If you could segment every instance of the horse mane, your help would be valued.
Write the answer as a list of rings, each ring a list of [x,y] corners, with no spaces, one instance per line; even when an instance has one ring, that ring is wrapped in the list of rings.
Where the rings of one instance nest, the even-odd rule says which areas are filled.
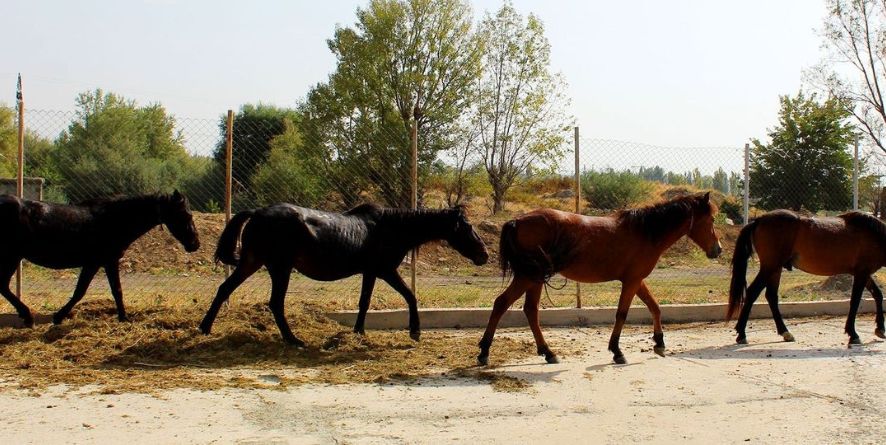
[[[367,214],[376,213],[385,209],[374,203],[364,203],[356,206],[342,213],[345,215],[350,215]]]
[[[853,211],[839,215],[838,217],[844,220],[847,225],[853,227],[860,228],[871,232],[878,236],[881,243],[886,245],[886,224],[876,217],[862,212]]]
[[[691,195],[671,199],[671,200],[634,209],[627,209],[619,211],[616,218],[619,223],[627,224],[647,234],[651,241],[657,242],[679,227],[693,211],[694,202],[698,197]]]
[[[114,195],[91,198],[80,201],[75,204],[76,206],[87,207],[105,206],[110,204],[121,203],[131,203],[149,201],[158,201],[170,198],[167,194],[155,193],[153,194],[149,194],[130,196],[119,194]]]

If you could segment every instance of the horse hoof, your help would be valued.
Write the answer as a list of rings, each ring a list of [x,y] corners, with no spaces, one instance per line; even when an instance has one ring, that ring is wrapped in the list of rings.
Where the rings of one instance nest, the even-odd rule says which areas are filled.
[[[881,329],[879,328],[875,330],[875,334],[877,337],[882,339],[886,339],[886,331],[884,331],[884,329]]]
[[[624,355],[618,355],[613,357],[613,360],[615,364],[623,365],[628,364]]]
[[[488,366],[488,355],[480,355],[477,357],[478,365],[481,366]]]
[[[862,343],[860,339],[861,338],[857,336],[855,337],[850,338],[849,343],[850,346],[855,345],[861,345]]]
[[[54,325],[58,325],[62,323],[65,317],[57,313],[52,316],[52,322]]]
[[[411,331],[410,334],[410,338],[415,341],[417,342],[420,341],[421,333],[420,331]]]
[[[792,333],[791,333],[787,331],[783,333],[782,336],[785,342],[794,342],[796,341],[795,338]]]
[[[665,357],[665,353],[666,349],[664,346],[654,346],[653,350],[655,354],[656,354],[662,357]]]
[[[292,338],[286,338],[285,341],[288,345],[297,348],[303,348],[307,345],[304,342],[299,339],[295,337],[290,337]]]
[[[558,364],[559,360],[557,356],[553,354],[545,354],[545,359],[548,364]]]
[[[125,323],[131,322],[130,318],[128,316],[124,316],[122,317],[118,317],[118,321],[121,322],[127,322]]]
[[[741,335],[736,338],[736,344],[744,345],[748,344],[748,342],[746,336],[742,335]]]

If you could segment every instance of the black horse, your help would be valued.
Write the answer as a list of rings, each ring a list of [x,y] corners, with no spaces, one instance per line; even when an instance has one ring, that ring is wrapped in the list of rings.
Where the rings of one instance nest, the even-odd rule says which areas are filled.
[[[200,244],[186,197],[176,191],[170,195],[149,195],[126,198],[95,199],[76,205],[54,204],[28,200],[6,195],[0,196],[0,233],[7,234],[5,246],[0,251],[0,292],[15,308],[27,327],[33,325],[34,319],[30,309],[9,289],[9,283],[20,261],[24,259],[41,266],[55,269],[82,268],[73,296],[53,317],[53,323],[59,324],[83,296],[99,268],[104,267],[116,305],[119,321],[127,320],[122,298],[122,290],[119,277],[119,261],[130,244],[157,225],[164,224],[189,253],[196,251]]]
[[[293,268],[314,280],[332,281],[363,273],[363,278],[358,317],[354,329],[356,333],[364,334],[364,321],[376,279],[381,278],[404,297],[409,307],[409,327],[411,337],[417,341],[421,335],[416,298],[398,273],[397,268],[411,249],[433,240],[445,240],[462,255],[481,266],[489,259],[486,247],[467,219],[462,207],[439,210],[406,210],[382,208],[371,204],[361,205],[342,214],[325,212],[286,204],[277,205],[241,212],[234,216],[221,234],[215,256],[217,261],[238,267],[219,287],[218,292],[200,326],[201,332],[208,334],[222,304],[237,287],[264,265],[268,270],[273,284],[269,305],[282,336],[287,343],[304,347],[303,342],[292,334],[284,314],[284,300]],[[242,243],[238,259],[235,249],[242,230]]]

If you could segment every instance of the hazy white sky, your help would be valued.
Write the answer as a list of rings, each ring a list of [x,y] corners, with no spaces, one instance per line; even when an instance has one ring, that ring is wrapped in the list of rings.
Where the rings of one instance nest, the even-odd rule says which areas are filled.
[[[794,94],[801,86],[802,70],[819,60],[821,39],[814,30],[820,26],[825,12],[822,0],[544,1],[516,0],[513,5],[523,14],[534,12],[544,21],[552,48],[553,66],[568,80],[573,112],[584,136],[635,141],[668,146],[741,146],[751,137],[765,138],[766,129],[775,125],[779,94]],[[100,87],[143,102],[160,102],[179,117],[213,118],[244,103],[260,101],[285,106],[295,104],[313,84],[324,81],[335,65],[326,43],[337,25],[350,26],[363,0],[291,1],[203,1],[149,0],[140,2],[100,0],[60,1],[27,0],[4,4],[6,42],[0,68],[0,103],[14,104],[15,73],[23,73],[26,103],[29,109],[72,110],[77,92]],[[476,17],[501,5],[501,0],[477,0],[473,2]]]

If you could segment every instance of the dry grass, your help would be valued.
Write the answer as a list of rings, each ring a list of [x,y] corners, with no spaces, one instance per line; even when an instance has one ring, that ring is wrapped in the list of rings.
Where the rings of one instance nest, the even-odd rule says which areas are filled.
[[[296,334],[310,345],[302,350],[283,344],[266,305],[255,303],[232,305],[221,313],[212,335],[204,336],[194,329],[204,313],[195,306],[155,306],[131,305],[131,323],[117,323],[112,301],[83,302],[77,309],[73,318],[58,326],[40,324],[34,329],[0,327],[0,379],[6,383],[4,387],[37,391],[53,385],[66,385],[71,388],[92,388],[100,392],[154,392],[175,388],[210,390],[227,387],[278,387],[308,383],[341,384],[350,383],[393,382],[447,373],[489,381],[496,389],[511,391],[526,387],[525,382],[502,379],[474,367],[477,336],[458,332],[425,332],[420,343],[413,342],[404,331],[371,331],[364,337],[356,335],[325,317],[321,308],[309,305],[291,305],[286,312]],[[502,361],[533,356],[534,348],[531,342],[500,338],[496,342],[496,359]]]

